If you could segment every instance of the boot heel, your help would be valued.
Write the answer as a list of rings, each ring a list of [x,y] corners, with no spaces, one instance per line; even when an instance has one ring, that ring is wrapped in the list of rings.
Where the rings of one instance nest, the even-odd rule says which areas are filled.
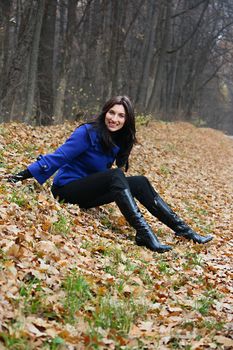
[[[142,240],[143,239],[141,239],[136,236],[135,241],[138,246],[143,246],[144,244]]]
[[[171,250],[173,248],[170,246],[161,244],[157,238],[153,233],[154,232],[144,232],[143,236],[142,234],[141,236],[138,232],[135,239],[136,244],[139,246],[144,246],[149,249],[153,251],[155,251],[159,253],[163,253]]]

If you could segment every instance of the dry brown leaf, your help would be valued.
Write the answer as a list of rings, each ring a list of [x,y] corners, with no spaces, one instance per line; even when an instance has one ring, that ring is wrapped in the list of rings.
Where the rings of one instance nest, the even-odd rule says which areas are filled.
[[[233,348],[233,339],[220,335],[216,336],[215,335],[214,340],[218,343],[224,345],[224,346]]]

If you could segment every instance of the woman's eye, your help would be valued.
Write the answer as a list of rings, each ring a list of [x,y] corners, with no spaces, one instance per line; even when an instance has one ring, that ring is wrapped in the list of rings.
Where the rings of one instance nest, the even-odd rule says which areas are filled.
[[[114,115],[114,111],[111,111],[110,109],[109,114]]]

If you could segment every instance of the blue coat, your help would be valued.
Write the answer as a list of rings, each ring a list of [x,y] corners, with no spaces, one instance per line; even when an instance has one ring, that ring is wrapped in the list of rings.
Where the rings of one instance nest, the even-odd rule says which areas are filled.
[[[105,153],[100,143],[100,139],[98,133],[91,124],[84,124],[76,129],[66,141],[66,142],[57,149],[53,154],[41,155],[37,158],[37,161],[28,166],[28,169],[34,178],[41,184],[42,184],[58,170],[53,183],[57,186],[62,186],[70,182],[97,172],[105,171],[112,166],[120,149],[118,146],[113,146],[111,152]]]

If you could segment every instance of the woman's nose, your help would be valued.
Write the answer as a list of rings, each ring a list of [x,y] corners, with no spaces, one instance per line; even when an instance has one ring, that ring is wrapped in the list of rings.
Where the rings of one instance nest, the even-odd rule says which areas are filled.
[[[112,115],[112,120],[117,120],[117,116],[118,118],[117,114],[113,114],[115,115]]]

